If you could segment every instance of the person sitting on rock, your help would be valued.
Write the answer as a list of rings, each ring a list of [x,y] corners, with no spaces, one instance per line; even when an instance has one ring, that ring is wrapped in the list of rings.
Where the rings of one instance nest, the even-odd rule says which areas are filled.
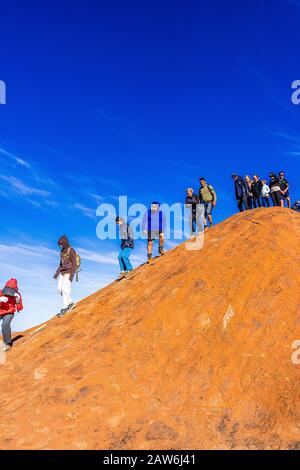
[[[116,219],[116,223],[119,227],[120,232],[121,244],[120,250],[118,258],[121,272],[117,280],[123,279],[129,272],[133,270],[129,257],[134,247],[134,243],[133,232],[131,226],[124,221],[123,218],[118,216]]]
[[[151,203],[151,207],[144,215],[142,222],[142,229],[143,233],[147,235],[148,239],[147,247],[148,259],[148,264],[152,262],[153,244],[154,241],[157,237],[159,240],[159,254],[162,255],[165,253],[164,248],[164,233],[166,226],[166,221],[164,213],[160,209],[160,203],[155,201]]]
[[[12,278],[6,283],[4,288],[0,292],[0,319],[2,319],[2,328],[3,346],[3,350],[6,351],[10,349],[12,345],[11,332],[11,321],[13,320],[15,312],[20,312],[23,308],[22,297],[20,293],[19,293],[17,280]]]

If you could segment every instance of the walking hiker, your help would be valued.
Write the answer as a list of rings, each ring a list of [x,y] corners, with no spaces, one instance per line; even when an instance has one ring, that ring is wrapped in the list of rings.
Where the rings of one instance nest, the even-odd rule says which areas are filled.
[[[154,241],[157,237],[159,240],[159,254],[162,255],[165,253],[164,248],[164,233],[166,226],[166,221],[164,213],[160,209],[160,203],[155,201],[151,203],[151,207],[144,215],[142,222],[142,231],[147,234],[148,240],[147,246],[148,258],[148,264],[152,262],[153,244]]]
[[[207,220],[208,220],[211,227],[213,224],[212,212],[214,207],[216,206],[217,200],[217,196],[213,186],[207,183],[204,177],[201,177],[199,180],[200,183],[199,196],[200,203],[204,203],[204,229],[208,228],[207,227]]]
[[[270,207],[270,196],[269,198],[270,193],[270,189],[268,185],[266,180],[262,180],[263,185],[262,190],[262,201],[263,207]]]
[[[253,197],[253,206],[254,208],[261,207],[262,205],[261,200],[261,196],[263,185],[262,181],[260,180],[259,176],[255,175],[253,177],[252,189]]]
[[[291,201],[289,193],[289,184],[287,180],[285,179],[285,175],[283,171],[282,170],[279,174],[279,185],[281,190],[283,205],[284,207],[284,201],[286,200],[288,204],[288,208],[291,208]]]
[[[62,308],[58,316],[61,317],[67,312],[73,309],[75,305],[72,301],[71,296],[72,282],[76,271],[78,272],[77,260],[77,256],[75,251],[70,245],[67,236],[64,235],[59,238],[58,243],[61,249],[60,258],[60,263],[56,272],[54,275],[54,279],[58,279],[58,291],[62,298]]]
[[[190,214],[189,219],[191,235],[193,235],[196,231],[196,227],[198,230],[198,232],[202,231],[202,226],[199,219],[200,217],[200,208],[199,197],[195,194],[193,188],[187,188],[186,191],[187,197],[186,195],[185,203],[186,207],[190,209]]]
[[[245,177],[245,181],[247,188],[247,198],[249,209],[253,209],[253,197],[252,188],[253,180],[249,177],[251,176],[247,175]]]
[[[11,321],[13,320],[15,312],[20,312],[23,308],[22,298],[20,293],[19,293],[17,280],[12,278],[6,283],[4,288],[0,292],[0,319],[2,319],[2,328],[3,346],[3,350],[6,351],[10,349],[12,345],[11,330]]]
[[[123,218],[118,216],[116,219],[116,223],[119,227],[120,233],[120,238],[122,239],[121,244],[120,251],[118,257],[120,268],[120,274],[117,280],[123,279],[129,272],[133,270],[133,268],[130,262],[129,257],[134,247],[133,232],[131,226],[124,221]]]
[[[276,175],[275,173],[271,172],[269,175],[270,179],[269,184],[270,192],[272,200],[273,206],[279,206],[283,207],[283,198],[280,186],[279,179]]]
[[[248,191],[247,186],[243,178],[235,173],[232,174],[232,179],[234,180],[235,194],[236,199],[239,211],[241,212],[245,209],[247,210],[249,209],[248,198]]]

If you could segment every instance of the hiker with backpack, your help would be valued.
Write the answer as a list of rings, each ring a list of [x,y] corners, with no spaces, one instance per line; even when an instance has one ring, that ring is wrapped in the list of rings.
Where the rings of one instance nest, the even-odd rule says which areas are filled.
[[[59,238],[58,243],[61,249],[60,256],[60,263],[56,272],[54,275],[54,279],[58,279],[58,291],[62,297],[63,304],[60,313],[57,315],[60,317],[75,307],[75,304],[72,302],[71,295],[72,282],[75,274],[78,281],[78,275],[80,263],[80,257],[76,254],[75,250],[71,247],[67,236],[64,235]]]
[[[119,227],[120,232],[121,244],[120,251],[118,257],[120,268],[120,274],[117,280],[120,280],[127,276],[128,273],[133,270],[129,257],[134,247],[134,243],[133,232],[131,226],[125,222],[123,218],[118,216],[116,219],[116,223]]]
[[[200,205],[199,198],[194,192],[193,188],[187,188],[186,191],[187,196],[186,197],[185,201],[185,205],[190,211],[189,221],[190,227],[191,235],[194,235],[197,227],[199,233],[202,231],[202,226],[199,219],[200,219]]]
[[[200,185],[199,194],[199,199],[200,203],[204,205],[204,229],[207,229],[208,225],[207,224],[207,220],[208,220],[211,227],[213,224],[212,212],[214,207],[216,206],[217,200],[217,196],[213,186],[207,183],[204,177],[199,178]]]
[[[17,280],[12,278],[6,283],[4,288],[0,292],[0,319],[2,319],[2,326],[3,348],[4,351],[8,351],[12,347],[11,328],[11,323],[14,317],[15,312],[20,312],[23,308],[22,297],[20,293],[19,293]]]
[[[164,213],[160,209],[160,203],[155,201],[151,203],[151,207],[144,215],[142,221],[142,229],[143,233],[147,235],[148,242],[147,244],[148,264],[152,263],[153,243],[155,239],[159,238],[159,254],[162,255],[165,253],[164,248],[164,233],[166,226],[166,219]]]
[[[242,177],[235,173],[233,173],[231,177],[234,180],[235,196],[237,203],[239,211],[242,212],[244,209],[247,210],[249,209],[248,197],[249,193],[246,183]]]

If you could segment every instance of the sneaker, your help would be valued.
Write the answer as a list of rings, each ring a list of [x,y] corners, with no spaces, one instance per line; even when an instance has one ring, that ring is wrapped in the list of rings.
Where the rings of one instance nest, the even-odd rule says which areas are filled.
[[[75,305],[72,301],[72,304],[71,302],[67,308],[68,311],[70,311],[74,309],[75,307]]]
[[[148,255],[148,259],[147,263],[150,264],[154,261],[153,260],[152,255]]]
[[[126,277],[126,275],[129,273],[126,271],[122,271],[117,279],[117,281],[119,281]]]
[[[10,344],[5,344],[4,342],[3,347],[3,351],[6,352],[13,346]]]
[[[64,310],[63,308],[57,316],[60,317],[64,316],[68,311],[68,308],[64,308]]]

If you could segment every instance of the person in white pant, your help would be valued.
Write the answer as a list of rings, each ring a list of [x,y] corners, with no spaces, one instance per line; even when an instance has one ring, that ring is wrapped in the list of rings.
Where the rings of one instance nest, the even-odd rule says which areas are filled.
[[[66,274],[59,274],[58,283],[58,291],[63,298],[63,309],[66,309],[72,304],[71,293],[72,284],[70,280],[70,274],[68,273]]]
[[[54,277],[56,280],[58,277],[58,291],[62,297],[63,303],[62,308],[58,316],[62,316],[68,311],[72,310],[75,306],[71,298],[71,293],[72,283],[76,270],[76,254],[74,250],[70,245],[67,237],[64,235],[58,239],[58,244],[61,248],[60,259],[60,263]]]

